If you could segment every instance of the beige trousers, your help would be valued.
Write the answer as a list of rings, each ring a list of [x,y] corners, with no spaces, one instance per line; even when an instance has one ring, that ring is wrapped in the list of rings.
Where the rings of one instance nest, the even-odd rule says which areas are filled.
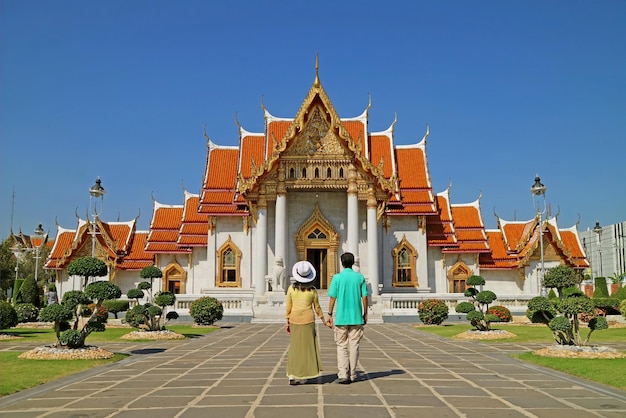
[[[348,326],[334,326],[334,336],[337,347],[338,378],[343,379],[348,378],[352,380],[356,380],[356,369],[359,356],[359,345],[364,333],[364,325],[352,325]]]

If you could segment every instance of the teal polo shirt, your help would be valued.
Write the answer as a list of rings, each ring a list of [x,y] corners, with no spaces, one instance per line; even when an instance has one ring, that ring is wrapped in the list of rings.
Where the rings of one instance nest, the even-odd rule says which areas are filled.
[[[338,326],[357,325],[363,325],[362,297],[368,296],[367,287],[364,276],[360,273],[354,271],[350,268],[345,268],[342,272],[334,275],[331,281],[328,296],[336,299],[335,306],[335,315],[333,321],[334,325]]]

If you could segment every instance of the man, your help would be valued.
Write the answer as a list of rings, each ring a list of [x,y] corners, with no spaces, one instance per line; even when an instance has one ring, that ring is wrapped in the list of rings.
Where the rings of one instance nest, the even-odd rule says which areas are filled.
[[[334,326],[334,338],[337,345],[338,383],[348,384],[357,380],[356,370],[359,354],[359,344],[364,332],[364,326],[367,322],[368,306],[368,295],[366,283],[363,275],[352,270],[355,256],[351,253],[347,252],[341,255],[341,262],[344,269],[341,273],[335,274],[332,279],[328,293],[329,299],[328,326]],[[336,312],[333,318],[333,311],[336,305]]]

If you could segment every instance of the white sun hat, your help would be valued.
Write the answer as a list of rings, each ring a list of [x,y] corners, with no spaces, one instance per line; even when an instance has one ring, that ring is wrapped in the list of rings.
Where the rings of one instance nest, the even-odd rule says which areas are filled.
[[[316,276],[316,271],[314,267],[310,262],[306,261],[299,261],[293,266],[292,273],[293,278],[298,282],[303,283],[308,283],[314,280]]]

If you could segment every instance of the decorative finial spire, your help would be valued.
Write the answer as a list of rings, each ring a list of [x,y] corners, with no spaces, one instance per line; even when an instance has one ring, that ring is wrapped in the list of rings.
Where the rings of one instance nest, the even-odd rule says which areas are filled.
[[[319,73],[319,59],[317,51],[316,54],[315,73],[314,87],[318,87],[320,86]]]

